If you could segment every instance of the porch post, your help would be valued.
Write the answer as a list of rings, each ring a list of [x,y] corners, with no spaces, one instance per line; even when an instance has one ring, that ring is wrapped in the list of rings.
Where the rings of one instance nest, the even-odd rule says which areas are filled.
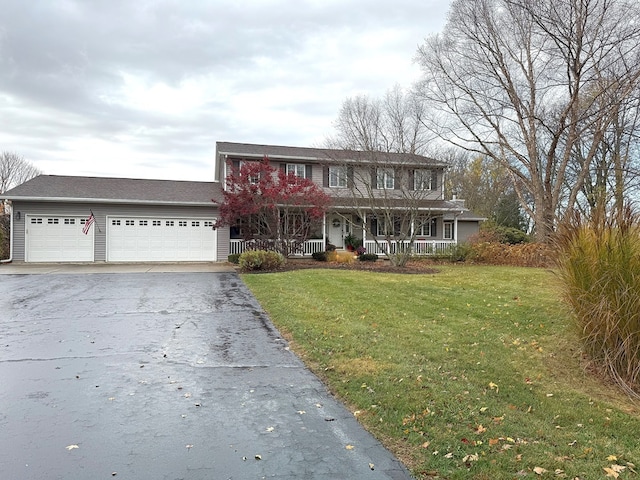
[[[456,245],[457,245],[458,231],[458,215],[454,215],[454,225],[453,240]]]
[[[327,247],[327,230],[326,226],[327,214],[326,211],[323,216],[323,242],[322,251],[325,251]]]
[[[363,216],[362,221],[363,222],[362,229],[362,233],[363,241],[362,246],[366,248],[365,246],[366,238],[366,224],[367,220],[366,216],[366,212],[363,212]]]

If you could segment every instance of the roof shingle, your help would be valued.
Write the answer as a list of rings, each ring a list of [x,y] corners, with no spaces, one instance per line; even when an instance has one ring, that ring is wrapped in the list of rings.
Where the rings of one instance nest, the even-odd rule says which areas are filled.
[[[216,182],[203,182],[96,177],[40,175],[0,195],[0,198],[11,200],[69,201],[105,202],[112,203],[140,203],[157,204],[212,205],[212,200],[222,202],[222,192],[221,185]]]

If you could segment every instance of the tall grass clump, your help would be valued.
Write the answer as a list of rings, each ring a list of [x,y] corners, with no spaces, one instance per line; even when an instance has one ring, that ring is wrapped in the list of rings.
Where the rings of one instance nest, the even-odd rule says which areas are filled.
[[[565,300],[573,311],[581,337],[584,351],[599,370],[612,378],[630,395],[640,398],[640,218],[628,207],[618,214],[608,216],[603,208],[594,209],[590,218],[586,219],[576,213],[560,228],[557,237],[558,256],[557,265]]]

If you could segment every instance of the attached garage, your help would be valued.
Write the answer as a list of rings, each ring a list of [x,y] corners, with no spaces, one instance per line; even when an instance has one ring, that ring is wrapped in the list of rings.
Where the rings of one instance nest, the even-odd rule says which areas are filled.
[[[222,194],[219,182],[202,182],[40,175],[5,193],[2,197],[12,201],[12,260],[30,262],[202,262],[226,260],[228,252],[228,228],[213,230]],[[84,234],[83,229],[88,218],[93,214],[95,221]]]
[[[87,218],[68,216],[51,216],[27,215],[25,225],[25,262],[57,262],[61,261],[80,262],[91,262],[94,258],[94,245],[93,224],[86,235],[82,232]]]
[[[204,220],[196,218],[174,218],[124,217],[107,217],[107,261],[214,261],[216,250],[216,233],[213,229],[213,220]]]

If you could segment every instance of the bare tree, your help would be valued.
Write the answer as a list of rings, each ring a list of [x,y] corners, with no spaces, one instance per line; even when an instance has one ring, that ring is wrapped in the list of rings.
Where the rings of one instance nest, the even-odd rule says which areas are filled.
[[[372,99],[362,96],[348,99],[344,102],[335,125],[338,133],[327,141],[327,145],[342,156],[331,159],[326,168],[327,186],[341,187],[344,200],[338,202],[343,208],[343,219],[348,222],[358,219],[353,228],[362,228],[368,239],[374,239],[378,251],[384,251],[394,266],[404,266],[413,253],[413,245],[416,237],[430,227],[434,220],[434,213],[431,208],[432,200],[441,200],[444,163],[428,159],[418,154],[425,150],[427,137],[424,126],[422,105],[412,95],[404,93],[399,87],[395,87],[381,99]]]
[[[441,138],[465,149],[491,157],[509,169],[522,205],[534,222],[535,235],[541,240],[547,239],[566,209],[573,207],[580,194],[606,132],[637,87],[640,76],[640,4],[635,0],[457,0],[452,5],[448,22],[443,33],[429,37],[418,50],[417,59],[425,72],[416,90],[433,110],[433,114],[425,118],[430,129]],[[590,139],[582,153],[582,165],[575,167],[575,154],[579,144],[587,135]],[[570,169],[573,173],[572,183],[566,181]]]
[[[17,153],[4,151],[0,153],[0,193],[4,193],[11,188],[15,187],[36,176],[41,174],[41,171]]]

